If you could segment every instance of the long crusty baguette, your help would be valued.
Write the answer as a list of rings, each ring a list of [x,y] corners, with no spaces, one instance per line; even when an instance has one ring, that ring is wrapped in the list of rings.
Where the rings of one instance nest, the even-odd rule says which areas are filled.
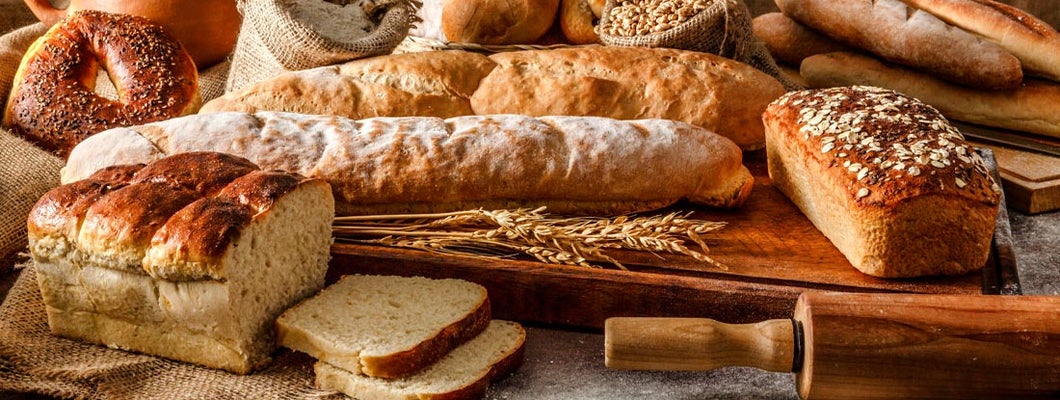
[[[530,117],[514,115],[456,117],[446,120],[430,117],[378,118],[355,120],[339,117],[267,112],[252,114],[231,112],[195,115],[136,127],[114,129],[97,134],[76,147],[63,171],[63,181],[77,180],[109,165],[147,162],[168,154],[206,150],[224,152],[246,157],[265,169],[278,169],[326,179],[333,186],[338,214],[381,214],[452,211],[479,207],[496,208],[547,206],[552,212],[578,214],[609,214],[656,209],[684,199],[709,206],[736,207],[748,196],[753,179],[742,163],[742,152],[732,141],[694,125],[668,120],[623,121],[594,117]]]
[[[1047,23],[1015,7],[990,0],[902,0],[911,6],[932,13],[944,21],[987,38],[997,43],[1020,59],[1024,68],[1035,75],[1060,82],[1060,32]]]
[[[850,51],[850,48],[814,31],[779,12],[762,14],[752,20],[754,35],[762,41],[773,56],[780,62],[797,67],[801,64],[802,60],[810,56],[838,51]]]
[[[1060,137],[1060,84],[1042,80],[1028,79],[1019,89],[999,91],[977,90],[943,81],[926,74],[897,66],[888,65],[871,57],[849,53],[838,52],[809,57],[802,63],[801,74],[812,87],[819,88],[854,85],[867,85],[892,89],[916,98],[939,109],[947,118],[966,122],[1051,136]]]
[[[887,60],[929,72],[949,81],[973,87],[988,89],[1010,89],[1018,86],[1023,77],[1020,61],[998,45],[951,26],[929,13],[911,8],[898,0],[777,0],[777,4],[784,14],[809,27],[847,45],[866,50]]]

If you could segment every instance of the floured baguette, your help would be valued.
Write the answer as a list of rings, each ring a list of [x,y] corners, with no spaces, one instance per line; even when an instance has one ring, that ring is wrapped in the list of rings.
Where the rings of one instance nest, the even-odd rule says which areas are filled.
[[[354,373],[375,377],[393,378],[409,375],[434,363],[447,353],[481,333],[490,322],[490,304],[485,287],[470,282],[454,279],[430,279],[419,277],[348,275],[319,293],[284,312],[276,321],[277,341],[280,345],[309,354],[315,358]]]
[[[997,43],[1020,59],[1023,67],[1034,75],[1060,82],[1060,32],[1047,23],[1015,7],[990,0],[903,0],[908,5],[932,13],[944,21],[987,38]]]
[[[446,399],[474,399],[483,397],[490,382],[502,379],[516,370],[522,363],[524,356],[525,332],[519,324],[507,321],[494,320],[481,334],[453,350],[436,363],[413,375],[404,378],[390,379],[375,378],[350,372],[321,361],[314,365],[316,384],[319,389],[340,391],[354,398],[363,400]]]
[[[888,88],[916,98],[935,107],[950,119],[988,126],[1052,136],[1060,138],[1060,84],[1044,80],[1028,79],[1019,89],[999,91],[978,90],[946,82],[927,74],[901,67],[886,64],[871,57],[850,53],[828,53],[807,58],[802,64],[801,73],[811,87],[819,88],[854,85],[866,85]]]
[[[789,198],[860,272],[879,277],[914,277],[932,275],[958,275],[981,269],[987,260],[1000,198],[1000,187],[990,176],[983,161],[957,130],[933,108],[914,99],[886,89],[857,86],[790,92],[770,105],[763,117],[766,123],[768,168],[773,185]]]
[[[777,0],[777,4],[784,14],[809,27],[847,45],[868,51],[890,61],[913,67],[959,84],[984,89],[1009,89],[1018,87],[1023,77],[1020,61],[998,45],[947,24],[930,13],[910,8],[900,0]]]
[[[340,215],[454,211],[481,207],[490,209],[547,206],[551,212],[569,214],[612,214],[657,209],[684,199],[707,206],[738,207],[747,198],[754,180],[742,163],[742,151],[731,141],[704,129],[680,122],[665,120],[622,121],[595,117],[531,117],[512,115],[458,117],[446,120],[431,117],[375,118],[356,121],[340,117],[264,112],[256,114],[232,113],[203,114],[134,127],[109,130],[93,136],[74,149],[63,172],[64,181],[76,180],[109,165],[145,162],[170,154],[201,150],[227,152],[245,157],[264,168],[291,171],[331,182],[336,198],[336,210]]]

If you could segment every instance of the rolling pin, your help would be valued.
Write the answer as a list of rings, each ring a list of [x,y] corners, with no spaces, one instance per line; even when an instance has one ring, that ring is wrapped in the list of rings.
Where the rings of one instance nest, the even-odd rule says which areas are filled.
[[[605,323],[605,363],[608,368],[646,370],[708,370],[728,366],[749,366],[777,372],[795,372],[799,396],[805,399],[898,399],[1060,398],[1060,297],[1032,296],[976,296],[805,292],[797,300],[793,318],[763,321],[755,324],[734,325],[703,318],[609,318]]]

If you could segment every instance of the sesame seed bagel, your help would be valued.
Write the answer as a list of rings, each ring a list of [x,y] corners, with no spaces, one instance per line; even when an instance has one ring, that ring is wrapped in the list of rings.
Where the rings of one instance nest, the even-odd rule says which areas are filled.
[[[17,72],[4,116],[4,126],[23,138],[64,158],[75,145],[91,134],[115,127],[133,125],[173,118],[195,112],[201,103],[198,91],[198,79],[195,64],[180,43],[161,26],[141,17],[87,10],[81,10],[71,14],[55,25],[29,48]],[[117,101],[100,96],[94,90],[99,68],[106,70],[118,93]]]

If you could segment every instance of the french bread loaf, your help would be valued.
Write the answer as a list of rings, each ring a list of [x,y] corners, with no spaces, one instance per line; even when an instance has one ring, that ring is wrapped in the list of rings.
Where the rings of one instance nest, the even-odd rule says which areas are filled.
[[[676,121],[662,120],[622,121],[596,117],[531,117],[512,115],[458,117],[445,120],[428,117],[382,118],[354,120],[339,117],[263,112],[255,114],[235,113],[202,114],[140,126],[114,129],[95,135],[74,150],[63,172],[65,182],[80,179],[105,166],[149,161],[171,154],[203,150],[227,152],[248,158],[263,168],[291,171],[331,182],[338,203],[337,212],[343,215],[449,211],[476,208],[548,207],[551,212],[575,214],[609,214],[656,209],[684,199],[703,205],[719,207],[737,207],[747,198],[754,179],[742,164],[742,151],[731,141],[702,128]]]
[[[902,0],[909,5],[931,13],[944,21],[984,37],[996,43],[1017,57],[1021,62],[1023,67],[1033,75],[1060,82],[1060,32],[1047,23],[1030,14],[1015,7],[990,0]]]
[[[866,274],[889,278],[962,274],[981,269],[987,260],[1000,199],[1000,187],[990,176],[983,161],[957,130],[933,108],[914,99],[886,89],[856,86],[791,92],[771,104],[763,116],[766,124],[768,169],[773,185],[789,198],[839,250],[855,268]]]
[[[1014,130],[1056,137],[1060,137],[1060,83],[1028,78],[1018,89],[998,91],[978,90],[940,80],[930,75],[899,66],[890,65],[868,56],[849,53],[828,53],[807,58],[802,64],[801,73],[811,87],[822,88],[855,85],[877,86],[895,90],[918,99],[936,108],[950,119],[981,125]]]
[[[955,83],[982,89],[1013,89],[1020,84],[1023,77],[1021,65],[1018,59],[998,45],[947,24],[930,13],[911,8],[899,0],[777,0],[777,4],[783,13],[793,19],[844,44],[873,53],[887,60],[928,72]]]
[[[340,391],[356,399],[394,400],[417,399],[430,400],[453,399],[483,399],[490,382],[502,379],[514,372],[524,360],[525,332],[519,324],[507,321],[493,320],[480,335],[451,351],[436,363],[411,376],[397,379],[374,378],[350,372],[322,361],[317,362],[314,366],[316,386],[321,389]]]
[[[761,40],[772,55],[780,62],[796,67],[800,66],[802,60],[810,56],[838,51],[850,51],[850,48],[808,28],[779,12],[762,14],[752,20],[754,34]]]
[[[763,146],[761,114],[767,104],[785,92],[784,88],[777,80],[749,65],[707,53],[660,48],[587,46],[575,48],[498,53],[489,57],[499,65],[483,79],[471,98],[472,109],[477,114],[523,114],[533,116],[563,115],[598,116],[626,120],[648,118],[661,118],[682,121],[711,130],[732,140],[743,149],[757,149]]]
[[[490,305],[486,289],[478,284],[456,279],[432,279],[417,277],[362,275],[347,275],[314,296],[283,312],[276,321],[277,339],[280,345],[309,354],[315,358],[351,373],[373,377],[394,378],[411,375],[436,362],[456,347],[479,335],[490,323]]]
[[[432,116],[444,118],[471,114],[470,97],[482,79],[494,68],[495,64],[483,55],[467,52],[419,52],[356,60],[343,64],[287,73],[255,83],[206,103],[199,112],[237,111],[250,113],[267,110],[311,114],[337,115],[352,118],[416,116]]]
[[[323,287],[329,254],[334,207],[330,189],[324,181],[286,173],[262,171],[243,159],[221,153],[183,153],[148,164],[114,166],[46,193],[28,216],[29,249],[35,263],[50,330],[57,335],[245,374],[266,364],[275,345],[273,323],[283,310]]]

